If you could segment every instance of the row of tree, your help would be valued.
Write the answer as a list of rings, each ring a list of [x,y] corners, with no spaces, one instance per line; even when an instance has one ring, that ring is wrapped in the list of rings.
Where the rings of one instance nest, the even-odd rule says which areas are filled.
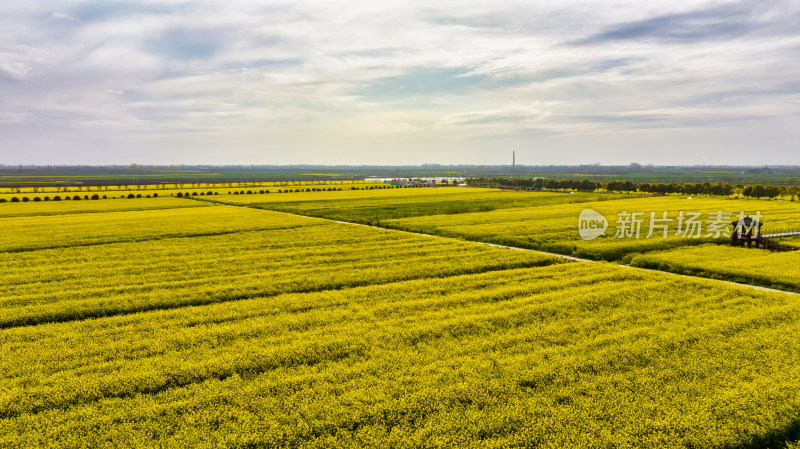
[[[32,202],[49,201],[61,201],[62,197],[60,195],[56,195],[51,198],[50,196],[38,197],[38,196],[31,198],[25,196],[21,197],[11,197],[10,199],[0,198],[0,203],[10,202],[13,203],[34,201]],[[108,199],[107,195],[92,194],[91,196],[87,195],[82,196],[78,195],[71,196],[67,195],[63,197],[63,200],[93,200]],[[143,194],[135,194],[132,193],[127,195],[127,198],[131,199],[136,198],[143,198]],[[153,193],[152,197],[158,197],[158,193]],[[147,194],[145,198],[150,198],[152,196]],[[125,195],[121,195],[120,198],[126,198]]]
[[[642,193],[721,196],[741,195],[745,197],[758,198],[768,198],[787,197],[793,200],[800,192],[799,186],[748,185],[720,183],[636,183],[629,181],[594,181],[587,179],[579,180],[536,178],[481,178],[466,178],[466,185],[477,187],[501,187],[505,186],[522,187],[535,190],[574,191],[585,191],[590,192],[599,191],[625,193]]]

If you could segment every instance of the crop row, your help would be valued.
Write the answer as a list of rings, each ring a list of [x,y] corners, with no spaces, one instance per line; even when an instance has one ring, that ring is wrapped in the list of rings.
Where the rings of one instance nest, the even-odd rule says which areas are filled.
[[[131,241],[138,241],[181,236],[222,234],[250,230],[276,229],[319,224],[324,222],[320,220],[279,213],[238,208],[206,205],[203,207],[184,207],[168,209],[106,212],[86,214],[69,214],[35,217],[12,217],[0,218],[0,226],[4,230],[0,237],[0,252],[7,252]],[[197,206],[203,203],[186,202]]]
[[[304,182],[293,181],[295,182],[246,182],[224,183],[188,183],[149,185],[129,185],[125,184],[104,186],[72,186],[28,188],[6,188],[0,187],[0,199],[8,200],[15,196],[20,197],[49,196],[60,195],[62,198],[67,195],[71,197],[77,194],[82,197],[96,193],[110,197],[126,196],[131,193],[144,196],[157,193],[159,197],[168,196],[187,191],[206,192],[210,190],[221,195],[230,191],[270,189],[279,189],[334,188],[349,189],[353,187],[361,189],[386,185],[381,182],[350,181]]]
[[[333,195],[308,193],[300,195],[289,195],[264,197],[220,196],[215,201],[320,217],[338,220],[373,224],[387,219],[444,214],[452,215],[473,212],[484,212],[499,209],[526,207],[608,200],[623,197],[619,195],[582,193],[578,194],[514,192],[490,189],[447,187],[441,187],[433,189],[422,189],[359,191],[349,191],[337,192]]]
[[[788,202],[698,198],[692,200],[672,197],[634,198],[575,204],[562,204],[453,215],[440,215],[381,221],[381,225],[387,227],[536,249],[589,258],[612,260],[628,259],[631,254],[668,249],[680,246],[704,244],[714,240],[715,235],[709,236],[709,223],[717,212],[726,213],[723,220],[728,236],[719,233],[717,242],[728,243],[733,221],[742,213],[753,216],[760,212],[763,223],[772,228],[794,227],[800,224],[800,205]],[[579,234],[578,217],[583,209],[595,210],[606,218],[608,225],[605,235],[592,240],[582,240]],[[699,232],[689,235],[677,235],[680,211],[699,214]],[[623,226],[620,213],[638,213],[638,230],[632,226]],[[663,239],[663,230],[657,227],[649,238],[651,223],[655,225],[667,224],[669,237]],[[651,221],[651,212],[658,218],[663,218],[663,213],[667,213],[668,222]]]
[[[800,346],[800,306],[792,296],[602,264],[562,264],[435,279],[424,279],[319,292],[297,293],[204,306],[5,330],[0,341],[2,445],[37,445],[260,446],[281,447],[347,445],[354,446],[503,447],[519,445],[618,447],[731,447],[777,445],[798,430],[800,369],[794,361]]]
[[[6,204],[0,207],[0,217],[44,216],[55,215],[76,214],[146,210],[170,209],[203,206],[203,203],[197,202],[193,203],[168,197],[158,197],[160,198],[116,199],[112,201],[56,201],[21,204]]]
[[[729,246],[708,245],[691,248],[684,248],[663,252],[656,252],[638,255],[632,259],[631,265],[640,267],[691,275],[757,285],[793,291],[800,293],[800,252],[796,251],[775,253],[762,249],[748,249]]]
[[[0,265],[5,281],[0,288],[0,328],[70,320],[230,301],[290,292],[314,291],[425,277],[432,277],[556,263],[558,259],[533,253],[505,250],[461,241],[427,238],[408,234],[310,219],[274,212],[225,207],[207,207],[190,210],[199,214],[191,216],[204,226],[221,219],[234,220],[224,224],[259,229],[269,223],[273,229],[258,231],[240,231],[232,234],[171,238],[40,250],[23,253],[0,253]],[[175,215],[166,215],[159,218],[165,228],[175,224]],[[145,212],[153,229],[159,229],[151,212]],[[249,221],[255,213],[268,221]],[[102,222],[97,223],[98,228],[108,227]]]

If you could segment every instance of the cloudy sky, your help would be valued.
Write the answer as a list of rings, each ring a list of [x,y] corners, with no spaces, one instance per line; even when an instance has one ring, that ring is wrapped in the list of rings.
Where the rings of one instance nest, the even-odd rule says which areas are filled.
[[[794,1],[559,1],[211,1],[89,1],[50,0],[0,2],[0,163],[72,164],[143,163],[282,164],[510,164],[512,149],[522,164],[639,163],[672,164],[800,164],[800,2]]]

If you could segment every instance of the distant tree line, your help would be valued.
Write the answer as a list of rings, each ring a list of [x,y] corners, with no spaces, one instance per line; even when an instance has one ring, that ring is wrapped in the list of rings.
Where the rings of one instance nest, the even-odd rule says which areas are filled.
[[[490,178],[466,178],[466,185],[474,187],[522,187],[535,190],[566,191],[577,191],[592,192],[599,191],[621,193],[638,193],[725,196],[739,195],[752,198],[767,198],[788,197],[793,201],[800,191],[798,186],[747,185],[722,183],[636,183],[630,181],[594,181],[587,179],[580,180],[536,178],[512,178],[498,177]]]
[[[0,203],[4,203],[9,202],[13,203],[34,201],[32,202],[72,200],[74,201],[81,200],[93,200],[108,199],[107,195],[92,194],[94,195],[76,195],[72,196],[66,195],[62,198],[59,194],[52,197],[48,196],[41,197],[37,196],[30,198],[26,196],[18,197],[14,196],[9,199],[4,198],[0,198]],[[131,193],[126,196],[121,194],[120,198],[127,198],[131,199],[136,198],[151,198],[150,193],[145,196],[141,194],[135,195]],[[151,197],[158,198],[158,193],[153,193]]]

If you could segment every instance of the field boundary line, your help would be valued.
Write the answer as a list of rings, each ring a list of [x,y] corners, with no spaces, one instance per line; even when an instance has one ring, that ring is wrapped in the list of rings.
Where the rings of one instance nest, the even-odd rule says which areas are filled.
[[[701,276],[697,276],[674,272],[633,266],[631,265],[608,262],[621,267],[652,272],[665,273],[692,279],[699,279],[717,281],[736,286],[747,287],[764,291],[789,294],[794,295],[800,295],[800,293],[787,290],[783,290],[751,284],[747,284]],[[578,262],[600,262],[594,260],[581,258],[526,248],[516,247],[472,240],[465,240],[470,242],[495,247],[521,251],[528,251]],[[328,219],[331,221],[338,223],[370,227],[380,229],[409,233],[420,236],[444,238],[452,238],[433,234],[428,234],[411,231],[402,230],[358,223]]]
[[[665,273],[686,278],[695,279],[700,279],[721,282],[731,285],[750,288],[769,292],[790,294],[791,295],[800,295],[800,293],[788,290],[784,290],[761,286],[753,284],[749,284],[708,277],[698,276],[656,269],[632,266],[625,264],[616,264],[619,266],[631,269],[648,271],[651,272]]]
[[[167,234],[141,238],[122,240],[117,240],[90,242],[77,244],[70,244],[51,246],[15,248],[0,250],[0,254],[9,254],[24,253],[47,250],[88,247],[97,246],[154,241],[177,238],[185,238],[208,237],[226,235],[247,232],[252,232],[287,229],[291,229],[297,226],[292,226],[288,227],[282,227],[258,228],[218,231],[211,231],[189,234]],[[317,224],[311,224],[306,226],[317,226]]]
[[[751,284],[741,283],[707,277],[690,275],[686,274],[648,268],[638,267],[625,264],[614,263],[614,265],[631,269],[662,273],[698,280],[698,279],[705,280],[722,282],[731,285],[750,288],[768,292],[781,293],[798,296],[800,293],[787,290],[783,290]],[[473,240],[463,240],[475,243],[500,248],[522,251],[527,251],[568,260],[575,262],[598,262],[598,261],[560,254],[525,248],[515,247]],[[391,231],[408,233],[420,236],[453,239],[452,237],[417,232],[365,224],[304,215],[287,212],[282,212],[289,214],[311,218],[316,218],[342,224],[362,226]],[[189,198],[193,200],[205,202],[212,204],[235,207],[240,207],[252,209],[260,209],[251,207],[246,205],[240,205]],[[269,209],[262,209],[265,210],[276,211]]]
[[[589,259],[585,259],[561,254],[547,252],[525,248],[514,247],[486,242],[470,240],[462,240],[449,237],[432,234],[428,234],[417,232],[371,225],[360,223],[337,220],[321,217],[311,216],[288,212],[276,211],[270,209],[260,209],[267,210],[274,212],[280,212],[307,218],[314,218],[342,224],[368,227],[376,229],[386,230],[411,234],[420,236],[441,238],[464,241],[489,246],[520,251],[529,251],[558,258],[579,262],[593,262]],[[252,209],[259,209],[261,208],[255,208],[245,205],[239,205],[227,203],[189,198],[195,201],[199,201],[219,205]]]
[[[412,231],[390,228],[359,223],[336,220],[329,219],[329,220],[337,223],[353,225],[370,227],[372,228],[407,233],[420,236],[441,238],[465,241],[488,246],[513,250],[518,251],[527,251],[577,262],[593,262],[592,260],[580,258],[577,257],[531,249],[510,246],[492,243],[465,239],[463,240],[457,239],[450,237],[433,234],[428,234]]]

